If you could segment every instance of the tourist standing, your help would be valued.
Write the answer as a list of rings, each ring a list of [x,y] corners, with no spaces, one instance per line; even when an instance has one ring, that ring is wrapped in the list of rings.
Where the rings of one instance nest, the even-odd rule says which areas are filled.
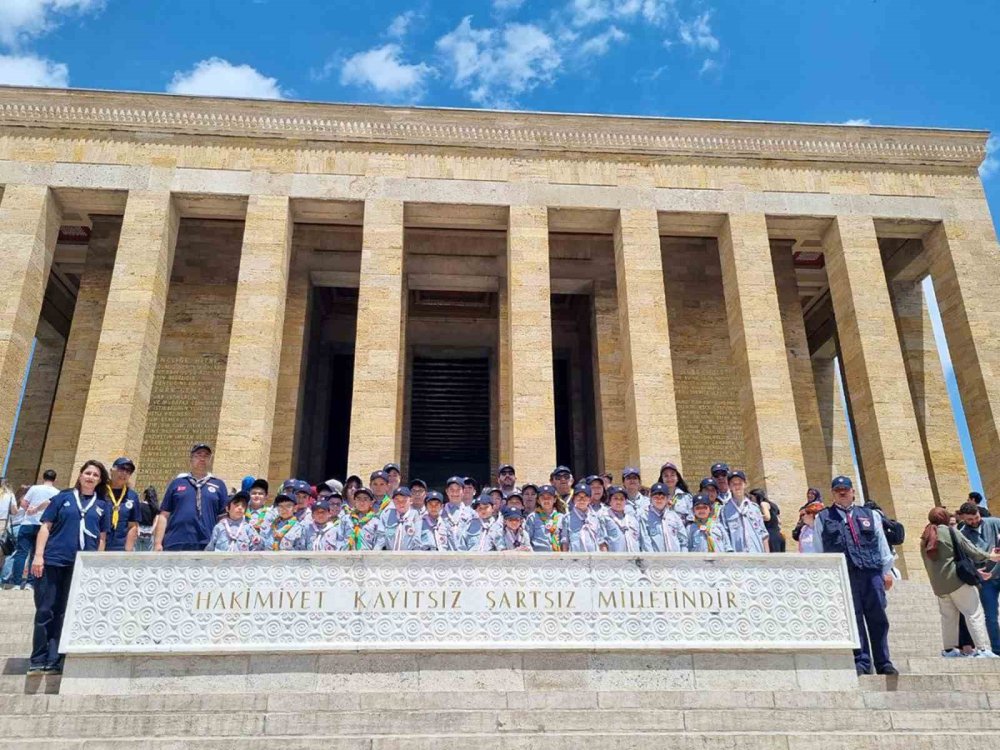
[[[155,530],[154,547],[155,551],[203,551],[208,543],[216,523],[225,514],[228,497],[228,491],[224,482],[209,472],[213,451],[207,443],[197,443],[190,450],[190,471],[179,475],[167,486],[160,510],[160,518]]]
[[[133,550],[144,552],[153,551],[154,537],[154,527],[158,518],[160,509],[158,495],[154,487],[149,486],[143,491],[138,504],[139,517],[137,538]]]
[[[106,551],[133,551],[139,532],[139,496],[128,484],[135,470],[135,463],[127,457],[119,457],[113,462],[110,472],[110,482],[106,498],[111,510],[111,531],[107,537]]]
[[[785,552],[785,540],[780,528],[780,509],[778,505],[769,499],[764,489],[756,488],[749,492],[749,496],[756,504],[761,513],[766,528],[768,532],[768,551],[772,553]]]
[[[0,561],[2,561],[2,573],[0,573],[0,582],[5,588],[8,584],[13,566],[13,558],[16,547],[17,533],[20,521],[17,517],[20,510],[15,495],[9,486],[5,477],[0,479],[0,540],[6,532],[13,545],[10,555],[5,555],[0,551]]]
[[[28,673],[61,673],[63,657],[58,650],[76,557],[80,551],[103,550],[110,529],[111,513],[105,499],[110,477],[104,465],[95,460],[88,460],[82,465],[75,488],[52,495],[41,515],[31,569],[37,586],[34,593],[35,612],[33,644]]]
[[[846,559],[861,648],[854,651],[857,674],[869,674],[873,665],[878,674],[893,675],[899,674],[890,658],[888,637],[889,623],[886,613],[886,591],[891,589],[894,579],[891,573],[894,559],[884,535],[881,519],[876,512],[854,505],[855,493],[851,479],[841,475],[832,481],[833,504],[817,515],[814,528],[814,544],[817,552],[842,554]]]
[[[798,552],[803,553],[817,553],[815,542],[815,523],[817,514],[825,508],[820,500],[807,502],[800,510],[800,519],[793,533],[793,538],[798,544]]]
[[[20,517],[16,551],[14,556],[11,583],[14,587],[31,588],[34,578],[30,570],[26,581],[23,576],[25,567],[36,547],[36,541],[41,525],[41,518],[50,501],[59,491],[55,486],[57,475],[54,470],[48,469],[43,474],[43,483],[29,487],[20,502],[23,513]],[[105,469],[104,474],[106,479],[107,473]]]
[[[966,502],[958,510],[957,518],[960,523],[961,534],[980,551],[988,554],[1000,548],[1000,518],[983,518],[979,506],[972,502]],[[983,562],[979,566],[983,573],[978,593],[982,605],[986,628],[993,653],[1000,655],[1000,627],[998,627],[998,602],[1000,602],[1000,565]]]
[[[998,658],[991,649],[980,596],[976,589],[976,581],[963,580],[963,574],[956,562],[963,556],[978,564],[1000,562],[1000,552],[991,550],[988,554],[950,527],[950,515],[946,509],[936,506],[928,514],[929,521],[921,537],[921,556],[933,590],[938,599],[941,621],[943,647],[942,656],[949,657],[963,656],[959,648],[959,616],[964,615],[968,629],[976,648],[975,657]],[[978,575],[984,578],[990,574],[984,571]]]

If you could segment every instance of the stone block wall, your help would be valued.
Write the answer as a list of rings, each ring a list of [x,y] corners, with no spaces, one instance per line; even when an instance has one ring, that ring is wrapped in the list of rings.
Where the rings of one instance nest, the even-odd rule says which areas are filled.
[[[721,265],[715,240],[661,238],[661,245],[681,448],[685,477],[693,490],[715,461],[726,460],[733,466],[745,466],[747,460],[723,293]]]
[[[187,468],[189,448],[194,442],[204,441],[214,445],[217,433],[229,345],[243,231],[243,223],[231,221],[183,220],[180,226],[141,459],[137,468],[136,487],[152,484],[161,492],[169,480]]]

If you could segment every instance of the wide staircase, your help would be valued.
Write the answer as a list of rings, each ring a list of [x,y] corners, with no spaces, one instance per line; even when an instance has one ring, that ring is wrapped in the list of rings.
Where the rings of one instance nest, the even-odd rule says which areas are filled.
[[[30,593],[0,591],[0,750],[110,750],[118,748],[216,750],[292,748],[389,750],[413,748],[580,748],[697,748],[701,750],[847,750],[875,748],[906,750],[993,746],[1000,716],[1000,659],[941,659],[937,604],[926,584],[903,581],[891,594],[892,651],[900,677],[863,676],[859,691],[816,692],[756,690],[744,684],[722,691],[609,692],[569,691],[426,693],[384,691],[343,695],[303,693],[278,678],[262,692],[104,696],[59,695],[59,676],[25,676],[33,607]]]

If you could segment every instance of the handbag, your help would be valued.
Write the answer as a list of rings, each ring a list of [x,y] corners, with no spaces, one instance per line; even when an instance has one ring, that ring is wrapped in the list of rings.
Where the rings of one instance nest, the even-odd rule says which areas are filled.
[[[10,525],[8,525],[0,536],[0,556],[5,557],[9,557],[14,553],[16,546],[16,539],[12,532]]]
[[[949,530],[954,548],[955,563],[957,576],[962,583],[970,586],[979,587],[982,580],[978,573],[974,563],[964,552],[953,528],[949,528]]]

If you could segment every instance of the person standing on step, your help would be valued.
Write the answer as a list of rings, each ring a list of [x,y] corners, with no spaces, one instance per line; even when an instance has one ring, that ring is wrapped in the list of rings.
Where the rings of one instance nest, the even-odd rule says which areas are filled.
[[[728,464],[721,462],[714,463],[710,470],[710,476],[716,483],[720,500],[724,503],[728,502],[732,495],[729,485],[730,470]]]
[[[591,487],[585,482],[580,482],[574,487],[572,497],[572,506],[562,519],[560,534],[560,545],[563,552],[596,552],[609,550],[601,518],[591,507]]]
[[[834,478],[832,484],[833,504],[818,514],[814,525],[814,546],[817,552],[842,554],[846,559],[861,647],[854,652],[857,674],[869,674],[874,664],[877,674],[896,675],[898,671],[892,663],[889,650],[886,591],[891,590],[894,580],[892,570],[894,559],[884,535],[881,520],[874,511],[856,505],[852,479],[842,475]]]
[[[321,498],[313,505],[311,521],[303,525],[302,536],[302,545],[305,550],[325,552],[340,550],[342,545],[340,531],[339,504],[333,505],[328,498]],[[336,506],[336,514],[333,512]]]
[[[486,551],[489,540],[489,530],[493,523],[494,508],[492,503],[488,497],[481,496],[473,499],[472,506],[475,516],[463,528],[460,536],[459,549],[466,551],[479,552]]]
[[[671,462],[666,462],[661,466],[659,482],[667,486],[672,500],[670,506],[682,519],[686,524],[693,522],[692,496],[688,487],[677,466]]]
[[[421,549],[420,523],[420,514],[411,507],[411,492],[406,486],[397,488],[392,493],[391,506],[381,513],[379,521],[382,529],[383,542],[381,548],[394,551],[417,551]]]
[[[379,514],[388,508],[391,502],[391,478],[387,472],[380,470],[370,473],[369,487],[374,494],[375,498],[374,510]]]
[[[537,552],[557,552],[561,550],[560,537],[560,529],[562,524],[563,512],[557,508],[557,489],[552,485],[547,484],[538,487],[537,506],[534,512],[528,517],[527,528],[533,549]]]
[[[341,523],[341,548],[350,551],[363,551],[379,549],[378,544],[385,541],[376,506],[376,494],[370,488],[360,487],[354,493],[351,510]]]
[[[623,481],[623,485],[627,493],[627,499],[628,506],[636,516],[641,518],[644,512],[649,506],[651,499],[642,493],[642,483],[639,469],[636,467],[627,467],[622,471]]]
[[[276,516],[264,525],[261,535],[264,541],[265,548],[271,551],[297,551],[303,549],[302,536],[302,524],[295,513],[295,500],[289,494],[279,494],[274,501]]]
[[[451,538],[447,531],[446,524],[442,519],[442,511],[444,504],[444,498],[438,491],[427,491],[425,499],[425,512],[421,519],[420,533],[421,541],[421,548],[426,551],[445,551],[457,549],[452,543]]]
[[[523,525],[524,518],[522,509],[517,507],[505,507],[502,511],[502,526],[491,531],[489,535],[486,551],[515,552],[532,552],[531,541]]]
[[[19,525],[16,549],[13,560],[11,583],[13,587],[30,588],[33,584],[33,577],[29,568],[27,580],[24,579],[24,570],[31,557],[41,525],[41,518],[50,501],[59,491],[55,484],[57,476],[55,470],[49,469],[43,473],[43,484],[30,486],[20,500],[21,514],[19,514]]]
[[[445,525],[444,533],[448,536],[449,549],[458,550],[462,549],[461,538],[467,524],[471,522],[476,515],[472,508],[464,503],[465,485],[465,477],[453,476],[447,480],[445,487],[446,501],[442,510],[440,522]]]
[[[505,498],[513,492],[517,491],[516,476],[515,468],[510,464],[503,464],[498,467],[497,476],[498,487],[504,498]]]
[[[988,553],[959,533],[950,524],[950,515],[946,509],[937,506],[928,513],[928,524],[921,535],[920,544],[921,555],[932,589],[937,597],[940,611],[943,647],[942,656],[948,658],[963,656],[959,648],[959,616],[963,614],[976,649],[975,657],[998,658],[991,648],[980,596],[976,589],[979,578],[988,580],[989,572],[975,568],[964,570],[959,564],[960,557],[971,560],[974,565],[992,563],[991,569],[1000,561],[1000,551],[993,549]]]
[[[719,520],[725,527],[734,551],[738,552],[761,553],[769,552],[769,534],[760,510],[756,503],[745,496],[746,476],[742,470],[729,471],[728,478],[729,498],[723,505],[719,513]]]
[[[127,484],[135,470],[134,462],[126,457],[118,457],[112,465],[107,496],[112,515],[110,532],[105,549],[109,551],[133,551],[139,532],[139,495]]]
[[[550,484],[556,488],[557,503],[556,507],[562,512],[566,512],[570,506],[573,494],[573,475],[571,470],[566,465],[558,465],[550,474]]]
[[[227,516],[214,527],[209,543],[206,547],[206,551],[229,552],[239,552],[260,551],[264,549],[264,543],[260,535],[246,517],[250,499],[248,492],[239,491],[227,502]]]
[[[160,510],[160,517],[155,529],[154,550],[159,551],[203,551],[217,522],[225,513],[228,491],[224,482],[209,472],[213,449],[206,443],[196,443],[190,451],[190,472],[178,475],[166,488]]]
[[[610,485],[606,490],[608,497],[608,506],[601,511],[601,516],[609,552],[623,552],[634,553],[640,551],[640,533],[638,520],[633,512],[627,506],[627,493],[624,487],[619,485]]]
[[[416,478],[411,480],[408,485],[411,493],[411,507],[417,511],[422,516],[425,512],[426,493],[428,489],[427,484],[423,479]]]
[[[957,518],[960,523],[959,529],[964,537],[978,549],[988,554],[1000,548],[1000,518],[983,518],[979,506],[973,502],[966,502],[958,509]],[[978,593],[982,604],[986,627],[993,653],[1000,655],[1000,626],[998,626],[998,603],[1000,603],[1000,566],[989,563],[982,563],[978,567],[983,571],[982,580]]]
[[[400,466],[394,462],[390,462],[385,465],[382,470],[388,477],[389,485],[388,492],[391,500],[391,494],[402,485],[402,478]]]
[[[679,552],[686,551],[688,543],[687,533],[681,517],[670,508],[670,493],[665,484],[657,483],[650,488],[650,502],[647,508],[639,514],[640,547],[643,552]]]
[[[36,610],[34,624],[33,646],[27,673],[61,673],[63,657],[58,650],[76,558],[80,551],[102,551],[111,530],[111,512],[106,500],[109,476],[103,463],[89,459],[81,467],[75,487],[52,496],[41,516],[31,568],[36,584],[34,599]]]
[[[732,552],[733,550],[724,525],[718,522],[717,518],[713,513],[712,502],[706,495],[698,494],[692,498],[693,521],[687,526],[688,546],[688,552]]]

